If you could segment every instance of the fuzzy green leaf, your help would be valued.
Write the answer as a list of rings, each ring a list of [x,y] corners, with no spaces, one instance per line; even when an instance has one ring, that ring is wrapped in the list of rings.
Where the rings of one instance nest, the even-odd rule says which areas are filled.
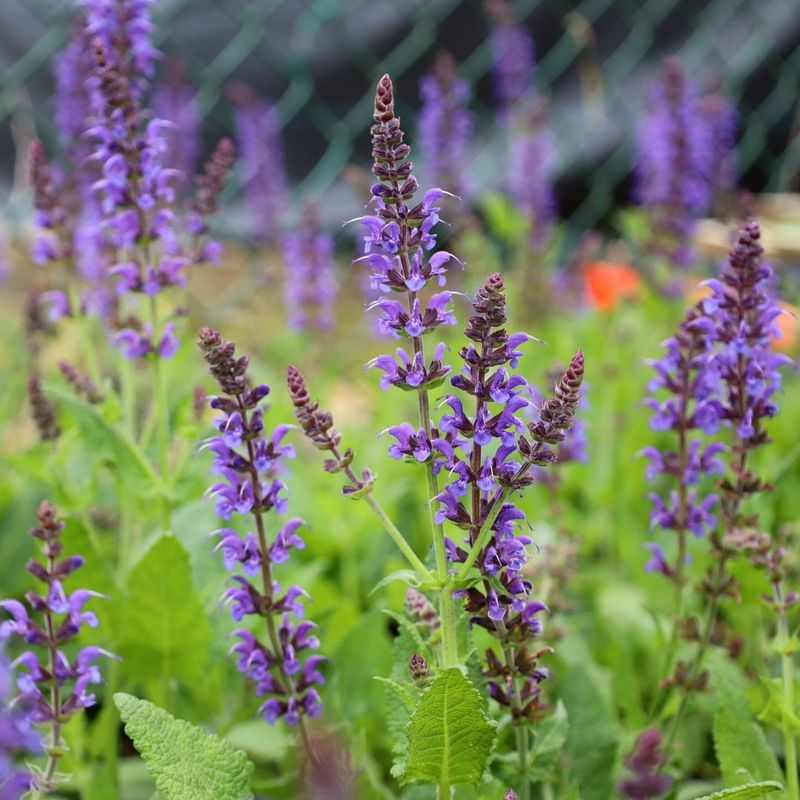
[[[774,754],[767,742],[762,729],[752,717],[745,694],[746,683],[733,665],[718,660],[712,670],[712,684],[719,700],[719,705],[713,721],[713,736],[716,753],[725,783],[729,787],[755,781],[780,781],[783,776]]]
[[[783,789],[781,784],[774,781],[762,781],[764,782],[752,783],[741,786],[729,788],[698,798],[698,800],[753,800]]]
[[[177,719],[164,710],[148,702],[127,694],[116,693],[114,700],[129,736],[143,759],[158,788],[167,800],[250,800],[253,796],[249,786],[253,767],[242,750],[236,749],[225,741],[188,722]]]
[[[212,638],[211,628],[199,596],[193,584],[188,553],[175,536],[163,536],[157,540],[134,567],[129,577],[122,639],[119,650],[123,658],[122,667],[129,680],[138,683],[157,682],[163,692],[166,683],[175,680],[190,689],[203,686]]]
[[[572,760],[573,770],[583,800],[606,800],[613,795],[613,774],[616,762],[619,742],[617,725],[614,713],[609,702],[601,691],[594,674],[579,663],[569,668],[564,678],[562,696],[569,718],[569,729],[565,747]]]
[[[559,701],[554,714],[539,725],[530,755],[530,766],[528,772],[528,777],[531,782],[543,781],[551,777],[556,767],[559,755],[566,741],[569,726],[567,713],[563,703]]]
[[[487,718],[482,709],[481,699],[475,688],[459,669],[453,668],[444,671],[437,677],[421,699],[408,725],[408,755],[403,778],[404,782],[423,781],[439,785],[476,784],[480,781],[491,754],[496,735],[496,724]]]

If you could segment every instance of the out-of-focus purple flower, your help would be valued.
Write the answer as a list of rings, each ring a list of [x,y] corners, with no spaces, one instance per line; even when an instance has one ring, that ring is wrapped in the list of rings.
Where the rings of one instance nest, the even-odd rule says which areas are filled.
[[[17,800],[32,788],[33,780],[30,772],[15,765],[22,758],[40,753],[42,749],[42,739],[32,725],[30,709],[22,702],[16,702],[12,705],[13,680],[9,665],[0,647],[0,800]]]
[[[680,268],[690,266],[695,259],[691,241],[697,218],[707,211],[711,200],[711,178],[712,162],[719,155],[712,152],[708,126],[702,114],[696,88],[677,59],[669,58],[664,61],[659,80],[653,84],[650,105],[640,122],[637,134],[636,174],[637,178],[636,195],[638,202],[652,213],[652,250]]]
[[[257,529],[242,536],[230,526],[214,532],[227,569],[240,569],[244,574],[235,574],[222,599],[229,604],[233,619],[238,622],[246,615],[263,616],[270,634],[266,645],[249,630],[239,629],[234,633],[238,640],[232,649],[239,671],[255,683],[257,696],[269,695],[258,710],[271,725],[282,717],[289,726],[300,723],[302,717],[319,717],[322,707],[316,687],[325,681],[318,667],[326,659],[309,653],[301,660],[302,652],[319,648],[314,623],[303,620],[305,591],[294,585],[282,592],[272,573],[275,565],[287,561],[291,550],[306,546],[297,531],[303,523],[298,519],[290,520],[276,531],[271,545],[267,541],[265,517],[271,510],[281,514],[286,509],[285,486],[275,475],[283,459],[295,456],[291,446],[282,442],[290,426],[281,424],[270,435],[264,430],[262,401],[270,391],[266,385],[251,386],[247,375],[248,357],[235,357],[235,344],[223,341],[218,333],[203,327],[198,343],[213,375],[220,385],[221,395],[211,398],[210,405],[220,413],[216,426],[220,433],[206,440],[202,446],[214,453],[214,472],[223,479],[210,487],[208,495],[216,500],[217,513],[226,521],[236,515],[249,517]],[[258,589],[246,576],[260,575]]]
[[[279,119],[277,110],[271,101],[257,97],[251,88],[236,83],[229,90],[236,104],[234,121],[239,155],[240,175],[249,216],[251,236],[271,244],[277,244],[283,227],[288,206],[288,187]]]
[[[535,63],[535,54],[532,36],[525,26],[518,22],[507,0],[486,0],[485,5],[493,23],[491,42],[493,58],[493,73],[495,81],[495,94],[502,110],[509,110],[528,92],[532,85]]]
[[[700,105],[700,113],[708,132],[709,149],[712,156],[709,163],[710,172],[709,177],[712,200],[716,203],[724,202],[735,189],[737,180],[736,147],[738,120],[738,111],[719,88],[702,98]]]
[[[544,105],[540,102],[532,102],[526,114],[520,115],[512,134],[509,158],[509,189],[516,206],[526,217],[531,245],[538,248],[545,247],[550,237],[557,209],[554,181],[556,162],[556,147],[555,138],[545,124]]]
[[[468,110],[470,87],[467,81],[457,76],[455,59],[449,53],[441,52],[437,56],[432,72],[420,78],[420,95],[423,103],[418,117],[420,149],[425,170],[433,183],[452,193],[462,196],[469,187],[466,182],[467,164],[467,150],[473,127],[472,116]]]
[[[115,657],[98,647],[89,645],[79,650],[70,661],[64,650],[64,645],[75,637],[84,625],[97,628],[98,621],[95,613],[84,609],[90,598],[103,596],[90,590],[78,589],[68,593],[64,587],[65,580],[85,562],[81,556],[63,556],[62,532],[65,524],[57,519],[54,506],[44,501],[38,511],[38,527],[32,529],[30,534],[42,544],[43,560],[30,560],[27,570],[44,585],[42,592],[30,591],[26,594],[28,609],[19,601],[11,599],[0,601],[0,607],[7,617],[0,625],[0,646],[12,638],[22,639],[24,645],[42,649],[41,655],[31,648],[24,651],[10,664],[16,675],[18,695],[12,703],[27,713],[29,721],[51,725],[57,720],[64,724],[77,710],[95,705],[96,699],[89,686],[102,682],[102,676],[95,661],[101,657]],[[64,747],[56,726],[52,728],[57,739],[48,750],[49,757],[54,763],[62,756]],[[50,770],[46,773],[34,773],[34,787],[49,793],[55,787],[55,780],[45,781],[44,774],[55,774]],[[54,683],[60,688],[54,702],[50,688]],[[3,731],[0,727],[0,760],[2,756]]]
[[[640,735],[634,749],[626,758],[625,765],[632,774],[621,781],[618,787],[620,793],[631,800],[652,800],[666,793],[672,787],[673,781],[671,777],[659,772],[666,760],[666,756],[661,749],[661,732],[656,728],[649,728]]]
[[[167,121],[169,125],[164,132],[165,146],[164,163],[179,172],[177,179],[182,186],[190,186],[196,168],[200,150],[200,116],[196,89],[187,82],[184,65],[178,61],[171,61],[167,66],[166,79],[154,89],[152,97],[152,106],[155,117]]]
[[[315,328],[326,331],[334,324],[333,308],[336,294],[336,284],[333,255],[334,245],[333,237],[329,232],[321,230],[315,207],[307,203],[299,229],[285,234],[283,238],[284,292],[289,325],[295,329]]]

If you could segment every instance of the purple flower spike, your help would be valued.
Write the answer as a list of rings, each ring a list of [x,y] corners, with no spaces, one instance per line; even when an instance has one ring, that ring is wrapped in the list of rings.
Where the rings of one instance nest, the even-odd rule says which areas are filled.
[[[228,89],[236,104],[235,117],[236,139],[240,156],[241,174],[253,235],[260,240],[272,244],[278,244],[288,206],[288,190],[281,136],[280,122],[276,108],[271,101],[259,98],[250,87],[236,83]]]
[[[217,514],[226,520],[245,515],[256,528],[242,537],[233,527],[224,527],[214,532],[226,569],[244,572],[234,575],[222,598],[236,623],[249,615],[264,617],[270,634],[267,645],[247,630],[235,631],[240,641],[233,646],[239,671],[254,682],[258,696],[270,695],[258,709],[270,725],[282,717],[289,726],[301,724],[303,716],[316,717],[321,713],[321,703],[315,687],[325,682],[318,668],[325,658],[304,652],[319,648],[319,639],[309,634],[315,625],[308,621],[297,621],[304,615],[306,594],[300,587],[291,587],[282,594],[273,576],[275,566],[289,560],[291,550],[306,547],[298,531],[304,522],[295,517],[278,529],[269,545],[266,530],[269,511],[282,513],[286,507],[283,482],[275,478],[283,460],[294,456],[291,446],[281,443],[289,426],[279,425],[271,435],[264,428],[261,402],[270,391],[265,385],[252,386],[247,375],[248,358],[235,356],[235,345],[208,328],[201,328],[198,343],[222,394],[211,399],[210,406],[222,414],[215,424],[220,434],[204,441],[203,446],[214,454],[214,472],[224,479],[211,487],[208,494],[216,499]],[[249,580],[259,575],[258,587]]]
[[[711,165],[718,157],[727,158],[726,154],[712,151],[708,126],[702,114],[696,88],[677,59],[669,58],[664,61],[659,80],[653,85],[650,107],[641,121],[637,136],[637,201],[652,214],[653,236],[650,246],[653,252],[664,257],[676,266],[684,268],[692,265],[695,257],[691,243],[696,221],[709,207],[712,192]]]
[[[495,93],[502,111],[510,110],[530,89],[534,75],[535,57],[533,40],[527,28],[518,22],[507,0],[486,0],[485,4],[493,23],[491,42],[493,58],[493,70],[495,81]]]
[[[420,78],[420,92],[422,107],[419,117],[420,150],[427,173],[435,184],[452,193],[463,196],[467,188],[463,175],[467,157],[467,151],[472,131],[472,117],[467,108],[471,94],[469,83],[457,76],[455,59],[448,53],[442,52],[437,55],[432,72]]]
[[[293,328],[300,330],[311,327],[321,330],[326,330],[332,327],[334,320],[333,309],[336,293],[333,256],[334,242],[331,234],[320,229],[315,207],[309,202],[305,209],[300,230],[288,233],[283,237],[284,281],[284,294],[289,325]]]
[[[29,650],[24,651],[12,664],[19,693],[10,706],[8,721],[13,727],[5,726],[4,713],[0,711],[0,770],[4,767],[4,758],[9,749],[38,750],[40,741],[29,728],[31,722],[51,725],[53,742],[47,751],[50,762],[46,771],[36,771],[27,777],[29,787],[48,794],[59,784],[55,767],[65,748],[60,736],[61,726],[78,710],[95,704],[97,698],[88,687],[102,683],[102,675],[96,661],[102,657],[117,657],[96,646],[84,646],[71,662],[63,650],[64,645],[75,637],[83,626],[98,627],[96,614],[83,608],[91,598],[103,596],[89,590],[79,589],[67,593],[62,581],[82,565],[83,559],[77,556],[63,557],[62,533],[65,524],[57,519],[55,507],[44,501],[38,509],[38,527],[31,529],[31,535],[42,543],[43,561],[30,561],[26,568],[44,586],[41,592],[31,591],[25,594],[30,612],[17,600],[0,600],[0,607],[8,616],[0,625],[0,643],[15,637],[43,650],[42,654]],[[5,699],[8,689],[5,661],[0,658],[0,699]],[[50,690],[55,681],[60,691],[54,695]]]

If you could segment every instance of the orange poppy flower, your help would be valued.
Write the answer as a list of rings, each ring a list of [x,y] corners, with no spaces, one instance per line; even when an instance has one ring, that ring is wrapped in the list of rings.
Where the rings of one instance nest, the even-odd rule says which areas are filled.
[[[775,319],[780,332],[780,337],[773,337],[773,346],[778,350],[786,352],[794,350],[800,338],[800,309],[788,303],[780,302],[779,304],[783,312]]]
[[[641,281],[636,271],[631,265],[605,261],[587,261],[583,266],[583,279],[585,293],[590,306],[595,309],[602,310],[609,310],[615,307],[619,301],[625,298],[635,296],[641,287]]]

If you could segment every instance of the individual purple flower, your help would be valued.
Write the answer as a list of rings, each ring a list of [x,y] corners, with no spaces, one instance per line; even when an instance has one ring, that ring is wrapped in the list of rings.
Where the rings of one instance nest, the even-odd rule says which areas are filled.
[[[200,129],[201,121],[196,89],[188,83],[183,63],[179,61],[168,62],[165,80],[154,89],[152,97],[152,108],[156,117],[169,123],[164,132],[165,145],[164,163],[178,172],[177,180],[181,186],[189,186],[197,165],[201,144]]]
[[[420,93],[422,105],[418,118],[420,149],[425,170],[434,184],[454,194],[463,195],[467,188],[465,177],[468,147],[473,128],[472,117],[468,109],[471,91],[468,81],[457,76],[455,59],[449,53],[441,52],[437,55],[432,71],[420,78]]]
[[[318,668],[324,658],[303,652],[319,648],[317,637],[311,634],[315,624],[299,618],[304,617],[304,598],[309,597],[300,587],[290,586],[284,592],[274,578],[274,566],[288,560],[291,550],[306,546],[298,531],[304,522],[293,518],[277,530],[270,545],[267,536],[268,512],[282,513],[286,510],[285,485],[275,476],[283,459],[293,457],[292,447],[282,442],[289,426],[278,426],[270,436],[264,428],[261,402],[270,391],[265,385],[252,386],[247,375],[248,358],[235,355],[235,345],[208,328],[201,328],[198,343],[222,393],[210,400],[211,407],[221,413],[216,426],[219,434],[206,440],[202,446],[214,453],[214,472],[223,478],[208,490],[208,495],[216,500],[216,512],[225,520],[245,516],[256,528],[242,536],[232,527],[224,527],[211,534],[219,539],[215,549],[222,552],[225,567],[245,574],[235,574],[223,597],[236,623],[248,615],[262,616],[266,625],[266,644],[249,630],[239,629],[234,634],[239,640],[231,650],[236,656],[238,669],[255,683],[257,696],[270,695],[258,709],[270,725],[282,717],[289,726],[301,724],[303,717],[319,717],[322,707],[316,686],[325,682]],[[249,579],[259,575],[258,588]]]
[[[535,62],[534,44],[530,31],[516,19],[513,11],[507,0],[486,0],[485,5],[493,23],[491,38],[491,44],[493,59],[493,74],[495,82],[495,94],[502,111],[510,110],[528,91],[532,85]]]
[[[11,599],[0,601],[0,607],[6,614],[6,619],[0,623],[0,646],[15,638],[20,639],[26,649],[12,662],[18,693],[12,704],[24,711],[30,721],[46,725],[51,731],[45,751],[49,760],[44,770],[32,773],[33,788],[48,794],[58,785],[57,763],[66,749],[62,737],[62,727],[77,710],[94,705],[97,699],[89,687],[103,682],[96,660],[113,655],[98,647],[87,644],[69,659],[63,647],[76,636],[84,625],[94,628],[99,624],[96,615],[84,607],[91,598],[104,596],[86,589],[78,589],[68,593],[63,584],[85,562],[81,556],[63,556],[62,534],[65,524],[57,519],[55,507],[44,501],[38,509],[38,527],[31,529],[31,535],[41,543],[43,559],[29,561],[27,570],[44,585],[42,592],[30,591],[26,594],[28,608],[19,601]],[[0,724],[0,761],[2,757],[4,732]]]
[[[517,208],[525,216],[530,244],[536,248],[545,248],[550,238],[557,210],[554,182],[556,163],[556,145],[554,136],[546,126],[544,110],[544,104],[540,101],[531,101],[525,113],[520,115],[511,135],[509,158],[509,190]]]
[[[639,125],[637,136],[636,175],[636,199],[652,216],[652,237],[649,243],[652,252],[665,258],[677,267],[688,267],[695,261],[692,240],[696,220],[708,209],[711,199],[711,163],[718,155],[711,151],[708,127],[702,115],[696,88],[677,59],[669,58],[664,61],[660,77],[652,86],[650,104]]]
[[[312,203],[307,203],[299,229],[285,234],[283,238],[284,290],[288,323],[292,328],[300,330],[312,327],[321,330],[327,330],[333,325],[336,290],[335,267],[333,255],[334,241],[330,233],[320,229],[317,211]]]
[[[259,240],[276,245],[283,229],[288,203],[288,183],[285,168],[280,122],[276,108],[270,100],[257,97],[253,90],[241,84],[234,84],[229,90],[236,104],[234,118],[239,159],[241,180],[249,218],[251,234]]]

